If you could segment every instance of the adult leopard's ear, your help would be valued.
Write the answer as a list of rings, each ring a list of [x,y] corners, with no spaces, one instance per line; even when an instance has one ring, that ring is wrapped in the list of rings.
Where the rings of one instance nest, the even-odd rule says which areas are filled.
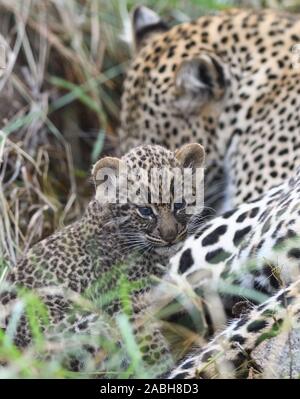
[[[96,199],[102,202],[106,202],[115,203],[116,201],[118,190],[120,183],[119,177],[125,172],[125,167],[124,162],[120,159],[113,157],[105,157],[96,162],[92,169],[92,177],[95,184],[96,190]]]
[[[217,101],[221,100],[225,93],[226,87],[228,83],[227,72],[227,68],[218,57],[208,54],[203,54],[200,56],[190,60],[183,61],[176,72],[175,81],[175,86],[176,88],[174,105],[177,109],[185,114],[191,114],[198,113],[200,109],[210,101]]]
[[[201,168],[204,166],[205,158],[205,151],[203,146],[197,143],[191,143],[183,146],[175,152],[175,156],[180,163],[184,168],[191,168],[195,169],[197,168]]]
[[[167,25],[155,12],[148,8],[144,6],[139,6],[134,9],[132,17],[133,30],[134,36],[134,40],[136,49],[139,50],[146,42],[148,38],[154,34],[166,31],[169,29]]]

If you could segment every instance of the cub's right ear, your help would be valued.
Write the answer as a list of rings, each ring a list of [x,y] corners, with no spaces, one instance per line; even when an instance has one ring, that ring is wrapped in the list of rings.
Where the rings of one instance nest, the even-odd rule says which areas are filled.
[[[139,6],[134,9],[132,19],[134,38],[135,46],[138,51],[146,42],[149,37],[156,33],[167,31],[169,29],[167,25],[155,12],[148,8],[144,6]]]

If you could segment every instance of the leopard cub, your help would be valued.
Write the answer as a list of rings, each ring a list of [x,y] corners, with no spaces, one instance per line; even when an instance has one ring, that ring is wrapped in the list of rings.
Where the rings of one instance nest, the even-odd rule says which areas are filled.
[[[92,299],[99,300],[112,289],[116,289],[120,276],[124,274],[129,282],[140,283],[132,295],[133,308],[138,307],[135,297],[142,292],[147,292],[153,283],[152,276],[161,277],[164,273],[169,258],[187,235],[187,227],[191,216],[188,212],[189,200],[182,198],[179,202],[174,191],[170,190],[169,201],[162,201],[162,191],[166,189],[165,179],[159,179],[159,173],[163,170],[167,172],[171,189],[175,187],[173,170],[182,171],[186,168],[194,170],[202,168],[204,160],[204,150],[200,144],[187,144],[174,153],[157,145],[146,145],[135,148],[121,158],[106,157],[100,160],[94,165],[92,173],[96,188],[96,194],[89,204],[83,217],[78,221],[34,245],[8,274],[6,281],[9,288],[0,292],[0,327],[6,330],[10,317],[10,310],[17,299],[17,288],[33,290],[47,307],[50,321],[50,327],[63,323],[67,329],[74,321],[66,316],[73,307],[72,301],[64,295],[66,291]],[[26,317],[21,316],[14,339],[17,345],[23,347],[29,344],[32,338]],[[107,304],[105,309],[110,314],[119,311],[120,299],[116,298]],[[121,188],[120,182],[124,183],[126,169],[127,198]]]

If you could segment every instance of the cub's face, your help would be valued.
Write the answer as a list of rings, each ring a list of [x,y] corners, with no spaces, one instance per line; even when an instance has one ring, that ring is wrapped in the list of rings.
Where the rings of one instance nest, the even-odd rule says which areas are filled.
[[[112,221],[118,228],[118,232],[127,250],[137,250],[143,252],[155,251],[159,253],[168,253],[176,249],[178,245],[187,235],[188,223],[195,212],[201,209],[203,198],[202,188],[203,174],[204,151],[202,146],[198,144],[187,144],[174,153],[160,146],[146,145],[135,148],[120,159],[108,157],[98,161],[93,170],[93,175],[97,186],[96,199],[110,210]]]

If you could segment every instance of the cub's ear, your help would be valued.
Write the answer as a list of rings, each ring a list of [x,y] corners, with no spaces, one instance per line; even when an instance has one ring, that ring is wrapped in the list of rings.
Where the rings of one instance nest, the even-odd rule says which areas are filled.
[[[203,54],[197,58],[185,61],[180,65],[176,73],[175,80],[175,85],[176,89],[174,106],[181,112],[188,114],[198,113],[202,106],[206,104],[210,101],[218,101],[224,96],[228,80],[226,76],[227,71],[221,60],[214,56],[207,54]]]
[[[112,184],[113,177],[119,176],[118,175],[121,167],[123,163],[123,161],[117,158],[111,157],[105,157],[96,162],[93,167],[91,173],[96,187],[102,182],[106,179],[103,178],[107,177],[111,182]]]
[[[190,168],[194,169],[203,167],[204,166],[205,156],[205,151],[203,146],[197,143],[191,143],[183,146],[175,152],[175,156],[180,163],[184,168]]]
[[[120,159],[112,157],[106,157],[101,159],[93,166],[92,171],[92,175],[95,185],[96,189],[96,193],[95,198],[101,203],[116,203],[122,191],[123,186],[121,182],[126,171],[125,163]]]
[[[168,26],[155,12],[148,8],[144,6],[139,6],[134,9],[132,17],[133,30],[134,36],[135,48],[138,50],[144,45],[149,37],[153,34],[163,32],[168,30]]]
[[[96,188],[101,183],[105,181],[111,185],[116,185],[116,178],[120,175],[125,171],[125,164],[122,159],[110,157],[105,157],[96,162],[92,169],[92,177],[94,181]]]

